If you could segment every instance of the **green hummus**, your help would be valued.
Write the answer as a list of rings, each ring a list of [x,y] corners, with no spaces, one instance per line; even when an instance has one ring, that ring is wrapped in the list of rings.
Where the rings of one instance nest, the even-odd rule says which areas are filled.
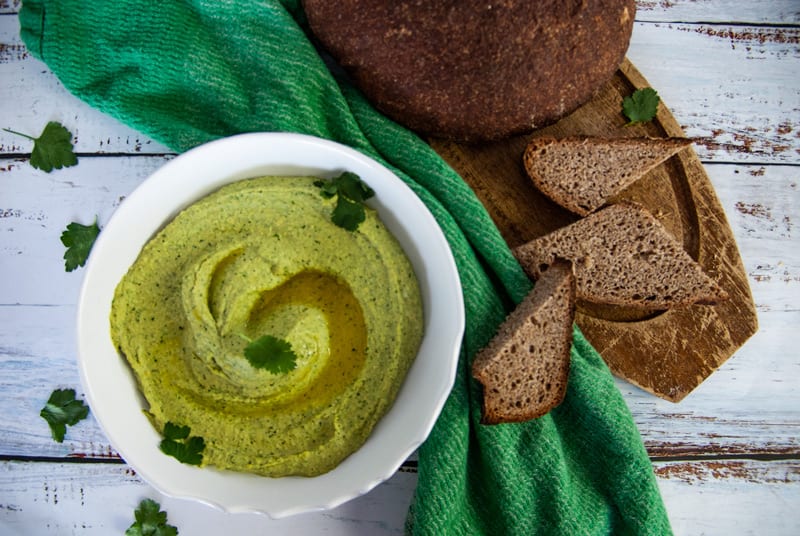
[[[133,369],[155,427],[161,432],[167,422],[190,426],[192,436],[204,437],[203,465],[273,476],[296,475],[314,476],[329,471],[364,443],[374,426],[391,405],[420,344],[423,326],[420,290],[411,266],[396,240],[371,209],[355,233],[332,224],[333,200],[322,197],[313,177],[266,177],[234,183],[218,190],[185,209],[149,241],[116,289],[110,318],[112,340]],[[282,375],[253,367],[244,356],[245,341],[269,334],[289,342],[297,356],[296,369]]]

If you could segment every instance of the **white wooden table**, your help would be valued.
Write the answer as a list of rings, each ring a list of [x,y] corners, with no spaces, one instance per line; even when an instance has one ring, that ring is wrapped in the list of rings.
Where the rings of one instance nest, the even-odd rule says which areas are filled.
[[[758,310],[760,331],[710,378],[680,404],[667,403],[619,381],[649,451],[676,534],[800,534],[800,192],[800,2],[796,0],[640,0],[629,57],[661,95],[694,144],[712,180],[737,239]],[[417,475],[413,461],[369,494],[331,511],[275,521],[259,515],[228,515],[199,504],[161,497],[119,459],[92,417],[69,429],[62,445],[54,442],[39,412],[54,387],[73,387],[81,393],[75,354],[75,305],[83,272],[65,273],[59,236],[70,221],[105,223],[122,198],[172,156],[164,147],[92,109],[69,94],[45,65],[31,57],[18,37],[19,0],[0,0],[0,126],[37,134],[50,119],[61,122],[75,134],[80,165],[46,175],[28,165],[30,144],[25,140],[0,131],[0,534],[122,534],[133,520],[133,510],[143,497],[156,498],[183,534],[400,534]]]

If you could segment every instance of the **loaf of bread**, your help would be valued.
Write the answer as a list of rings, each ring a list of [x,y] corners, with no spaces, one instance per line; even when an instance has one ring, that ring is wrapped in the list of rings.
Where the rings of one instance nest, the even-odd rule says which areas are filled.
[[[658,310],[700,304],[715,304],[727,298],[727,293],[713,280],[706,275],[699,264],[693,260],[655,217],[642,207],[634,203],[625,202],[609,206],[571,224],[514,249],[514,254],[529,277],[538,278],[558,257],[573,261],[577,284],[577,299],[590,302]]]
[[[570,262],[554,261],[535,283],[534,288],[507,318],[489,344],[478,353],[472,365],[472,374],[483,386],[482,423],[489,424],[526,421],[544,415],[564,399],[568,380],[575,305],[575,280]]]
[[[584,216],[603,206],[609,198],[617,194],[676,153],[691,144],[691,140],[683,138],[609,138],[582,136],[565,138],[533,137],[526,148],[523,159],[525,170],[537,188],[552,200],[572,212]]]
[[[536,129],[558,120],[589,100],[611,79],[627,52],[635,14],[635,0],[506,0],[502,2],[479,0],[443,0],[420,2],[401,0],[303,0],[303,4],[312,33],[377,108],[396,121],[420,133],[460,141],[495,139]]]

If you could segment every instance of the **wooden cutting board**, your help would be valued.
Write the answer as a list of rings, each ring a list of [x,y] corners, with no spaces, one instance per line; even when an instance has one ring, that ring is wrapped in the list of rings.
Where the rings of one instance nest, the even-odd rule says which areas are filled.
[[[682,309],[644,312],[618,307],[579,303],[575,321],[586,337],[605,359],[613,373],[658,396],[674,402],[680,401],[714,371],[757,331],[757,317],[746,274],[732,233],[712,185],[692,147],[666,161],[615,198],[633,200],[647,207],[683,245],[686,250],[730,295],[729,300],[717,306],[697,305]],[[527,176],[522,165],[523,151],[532,136],[566,136],[570,135],[686,137],[663,101],[654,122],[625,127],[626,119],[621,112],[621,101],[636,89],[650,86],[644,78],[626,59],[614,77],[594,99],[558,123],[530,134],[490,143],[469,145],[429,139],[432,146],[471,186],[486,207],[503,236],[512,248],[578,219],[540,194]]]

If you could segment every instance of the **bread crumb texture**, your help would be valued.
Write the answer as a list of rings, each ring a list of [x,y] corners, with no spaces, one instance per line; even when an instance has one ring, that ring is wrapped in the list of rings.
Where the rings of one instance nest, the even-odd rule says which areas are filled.
[[[620,192],[679,151],[691,144],[691,140],[684,138],[609,138],[582,136],[565,138],[535,137],[527,145],[523,159],[526,172],[536,187],[550,199],[573,213],[585,216],[603,206],[609,198]]]
[[[667,309],[698,304],[714,304],[727,299],[727,293],[714,281],[706,275],[700,265],[688,255],[657,219],[644,208],[634,203],[623,202],[603,209],[571,224],[516,248],[514,254],[530,277],[537,278],[558,256],[573,261],[577,284],[577,298],[588,302],[651,309]]]
[[[574,314],[575,280],[570,263],[557,260],[551,268],[545,271],[532,290],[499,328],[497,333],[487,346],[479,352],[473,363],[473,376],[484,385],[482,423],[493,424],[524,421],[543,416],[563,400],[567,386]]]

